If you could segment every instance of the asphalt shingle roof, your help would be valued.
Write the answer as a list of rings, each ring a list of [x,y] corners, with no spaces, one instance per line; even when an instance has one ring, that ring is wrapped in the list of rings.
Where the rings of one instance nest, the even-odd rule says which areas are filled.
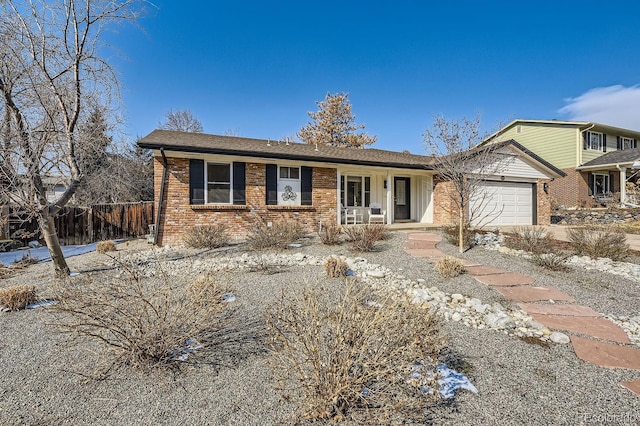
[[[640,148],[631,148],[633,149],[618,150],[609,152],[598,157],[582,165],[581,167],[587,167],[603,165],[607,165],[628,163],[632,163],[640,158]]]
[[[170,151],[221,154],[276,159],[290,159],[304,161],[312,161],[402,168],[432,170],[433,158],[429,156],[368,148],[362,149],[353,149],[328,146],[317,146],[307,144],[248,138],[161,130],[155,130],[137,142],[141,148],[156,149],[163,149]]]

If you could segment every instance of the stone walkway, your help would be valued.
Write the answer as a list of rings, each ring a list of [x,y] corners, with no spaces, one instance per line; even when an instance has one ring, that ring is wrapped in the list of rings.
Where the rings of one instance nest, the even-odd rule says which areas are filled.
[[[602,367],[640,370],[640,350],[632,346],[625,331],[589,307],[575,304],[575,298],[554,288],[535,286],[535,279],[526,275],[488,266],[465,262],[466,272],[480,282],[495,289],[508,299],[518,302],[519,307],[538,322],[550,329],[569,331],[572,335],[570,341],[575,353],[580,359]],[[442,240],[440,235],[424,232],[410,232],[405,243],[405,251],[412,256],[424,258],[434,263],[447,255],[435,247]],[[640,380],[620,383],[621,385],[640,396]]]

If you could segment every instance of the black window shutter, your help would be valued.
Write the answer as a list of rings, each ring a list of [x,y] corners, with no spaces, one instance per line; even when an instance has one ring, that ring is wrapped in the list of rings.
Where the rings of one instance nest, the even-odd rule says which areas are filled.
[[[592,173],[588,173],[588,181],[589,195],[592,196],[594,195],[594,176]]]
[[[633,139],[633,148],[637,148],[637,139]]]
[[[588,149],[589,133],[591,133],[587,131],[583,133],[583,149],[586,150]]]
[[[312,206],[312,167],[307,167],[303,166],[301,169],[301,205],[308,206]]]
[[[244,162],[233,162],[233,205],[246,205],[245,174],[245,169],[246,167]]]
[[[619,136],[617,136],[617,150],[619,150],[623,149],[623,147],[621,143],[621,137]]]
[[[604,133],[602,133],[602,140],[603,152],[606,152],[607,150],[607,141],[606,134]]]
[[[267,164],[266,167],[266,205],[277,205],[277,165],[273,164]]]
[[[204,160],[191,159],[189,165],[189,201],[191,205],[204,204],[205,200],[204,164]]]

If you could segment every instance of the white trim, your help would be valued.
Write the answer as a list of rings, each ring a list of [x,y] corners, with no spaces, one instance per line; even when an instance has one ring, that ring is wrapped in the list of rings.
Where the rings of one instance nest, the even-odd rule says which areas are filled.
[[[588,137],[587,142],[587,148],[585,148],[589,151],[593,151],[604,152],[604,133],[600,132],[588,131],[587,134]],[[599,137],[598,148],[593,148],[592,139],[592,135],[599,135]]]
[[[299,166],[298,167],[286,165],[287,166],[283,166],[279,164],[278,165],[278,180],[283,180],[300,181],[301,179],[301,170]],[[285,178],[281,177],[281,170],[283,169],[288,169],[289,171],[289,176],[290,176],[291,169],[297,169],[298,171],[298,178],[292,178],[290,177]]]
[[[596,177],[599,176],[606,177],[606,185],[605,190],[601,194],[606,194],[610,192],[611,192],[611,188],[610,175],[608,172],[591,172],[592,178],[592,183],[593,193],[592,195],[594,196],[598,194],[596,191]]]
[[[205,161],[204,182],[204,196],[205,204],[220,205],[233,205],[233,164],[234,163]],[[215,165],[223,166],[224,165],[228,166],[229,172],[229,202],[209,202],[208,197],[208,187],[209,183],[208,174],[208,168],[210,164]]]
[[[633,144],[634,138],[624,137],[626,136],[620,136],[620,150],[626,150],[631,149],[633,148]],[[626,147],[624,145],[626,140],[629,144],[629,147],[624,148]]]

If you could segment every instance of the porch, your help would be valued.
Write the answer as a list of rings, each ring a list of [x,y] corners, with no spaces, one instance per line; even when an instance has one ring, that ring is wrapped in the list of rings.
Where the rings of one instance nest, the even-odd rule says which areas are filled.
[[[337,169],[337,199],[338,213],[336,218],[337,224],[385,223],[383,224],[399,226],[395,229],[417,229],[433,223],[433,174],[428,172],[387,169],[377,170],[367,167],[350,166]]]

